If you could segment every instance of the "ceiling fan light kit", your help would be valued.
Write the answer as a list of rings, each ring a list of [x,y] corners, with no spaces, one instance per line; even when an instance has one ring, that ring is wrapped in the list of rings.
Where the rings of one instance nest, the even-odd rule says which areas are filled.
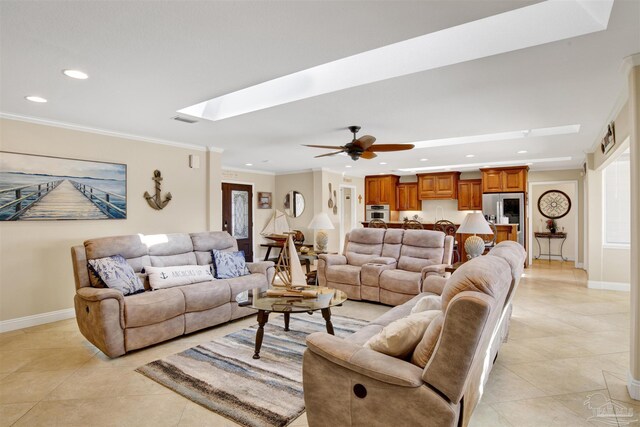
[[[368,135],[357,138],[357,134],[361,128],[360,126],[349,126],[348,129],[353,135],[352,141],[343,146],[304,145],[308,147],[328,149],[339,150],[330,153],[314,156],[317,158],[331,156],[344,152],[355,161],[362,158],[370,160],[378,156],[375,152],[387,152],[408,150],[414,148],[414,144],[382,144],[374,145],[376,138],[372,136]]]

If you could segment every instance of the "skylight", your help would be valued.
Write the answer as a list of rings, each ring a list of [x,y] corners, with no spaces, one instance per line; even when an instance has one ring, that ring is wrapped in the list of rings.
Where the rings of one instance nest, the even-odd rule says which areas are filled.
[[[607,29],[613,0],[606,0],[595,2],[588,0],[548,0],[542,2],[368,51],[284,76],[181,109],[179,113],[216,121],[308,98],[397,77],[553,42]]]

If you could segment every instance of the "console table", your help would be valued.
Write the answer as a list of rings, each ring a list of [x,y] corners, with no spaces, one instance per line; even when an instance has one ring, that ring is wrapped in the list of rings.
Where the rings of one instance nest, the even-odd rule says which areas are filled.
[[[548,256],[548,260],[551,261],[551,256],[560,256],[563,261],[569,260],[562,255],[563,247],[567,237],[567,232],[558,232],[554,233],[548,232],[535,232],[534,235],[538,245],[539,249],[539,255],[534,258],[538,259],[542,256]],[[560,252],[558,253],[551,253],[551,243],[552,239],[561,239]],[[548,248],[548,253],[542,253],[540,243],[540,239],[547,239],[549,244]]]

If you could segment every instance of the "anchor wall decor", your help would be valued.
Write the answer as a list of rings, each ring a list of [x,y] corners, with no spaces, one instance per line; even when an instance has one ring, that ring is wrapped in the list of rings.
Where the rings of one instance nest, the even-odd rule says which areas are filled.
[[[161,182],[163,179],[159,170],[155,170],[153,179],[151,180],[155,181],[155,195],[151,196],[148,192],[144,192],[144,196],[148,203],[153,209],[160,210],[164,208],[171,200],[172,196],[170,192],[166,194],[165,200],[163,202],[161,195]]]

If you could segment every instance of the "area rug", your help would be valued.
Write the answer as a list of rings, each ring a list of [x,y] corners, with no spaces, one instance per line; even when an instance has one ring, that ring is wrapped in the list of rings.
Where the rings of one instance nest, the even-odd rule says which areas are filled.
[[[305,314],[291,315],[289,332],[284,331],[283,316],[273,316],[265,326],[263,342],[258,360],[253,359],[256,330],[256,325],[142,366],[137,371],[193,401],[241,425],[253,427],[286,426],[304,412],[302,377],[302,355],[306,348],[305,339],[312,332],[325,331],[325,322],[319,312],[313,315]],[[362,328],[368,322],[340,316],[331,316],[336,336],[345,336]]]

